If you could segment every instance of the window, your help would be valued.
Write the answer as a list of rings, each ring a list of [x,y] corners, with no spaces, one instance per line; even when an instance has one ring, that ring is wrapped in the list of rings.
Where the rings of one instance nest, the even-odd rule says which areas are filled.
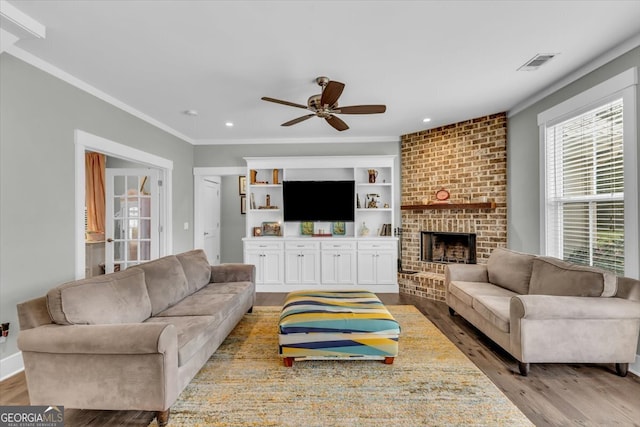
[[[542,144],[542,203],[543,253],[579,264],[595,266],[624,275],[638,277],[638,197],[635,87],[637,79],[636,69],[631,69],[632,73],[624,73],[539,115]]]
[[[624,275],[624,202],[623,135],[623,102],[621,98],[547,128],[546,133],[547,180],[548,248],[554,256],[580,264],[593,265]]]

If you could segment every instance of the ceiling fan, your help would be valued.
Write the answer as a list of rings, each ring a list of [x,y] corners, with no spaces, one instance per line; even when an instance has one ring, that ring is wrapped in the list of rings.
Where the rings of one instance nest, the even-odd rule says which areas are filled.
[[[307,100],[307,106],[291,102],[268,97],[261,97],[262,100],[290,106],[312,111],[312,114],[308,114],[289,121],[282,124],[281,126],[290,126],[306,120],[314,116],[323,118],[334,128],[339,131],[349,130],[349,126],[334,114],[370,114],[383,113],[387,110],[385,105],[363,105],[339,107],[337,102],[345,86],[342,82],[332,81],[327,77],[322,76],[316,78],[316,82],[322,89],[321,94],[313,95]]]

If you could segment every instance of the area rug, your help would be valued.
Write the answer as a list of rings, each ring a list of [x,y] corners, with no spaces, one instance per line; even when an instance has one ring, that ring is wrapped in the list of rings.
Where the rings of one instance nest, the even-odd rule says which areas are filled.
[[[449,426],[471,425],[478,426],[529,426],[533,425],[515,405],[426,318],[413,306],[387,306],[401,326],[398,356],[391,366],[378,361],[350,360],[296,361],[291,369],[284,366],[278,355],[277,328],[280,307],[257,307],[243,319],[182,393],[171,409],[170,426]]]

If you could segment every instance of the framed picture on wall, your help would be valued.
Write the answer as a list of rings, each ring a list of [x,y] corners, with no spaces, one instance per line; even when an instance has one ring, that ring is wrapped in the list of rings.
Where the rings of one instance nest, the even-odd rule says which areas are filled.
[[[246,196],[244,195],[243,194],[240,198],[240,210],[241,214],[246,214]]]
[[[246,195],[246,176],[239,176],[239,195]]]

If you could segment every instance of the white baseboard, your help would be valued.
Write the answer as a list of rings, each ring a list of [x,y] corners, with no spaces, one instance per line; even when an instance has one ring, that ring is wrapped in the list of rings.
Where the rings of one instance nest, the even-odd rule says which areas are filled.
[[[636,356],[636,360],[635,362],[630,364],[628,370],[634,374],[640,377],[640,354],[639,354],[637,355]]]
[[[17,352],[5,358],[0,360],[0,382],[24,370],[24,364],[21,352]]]

